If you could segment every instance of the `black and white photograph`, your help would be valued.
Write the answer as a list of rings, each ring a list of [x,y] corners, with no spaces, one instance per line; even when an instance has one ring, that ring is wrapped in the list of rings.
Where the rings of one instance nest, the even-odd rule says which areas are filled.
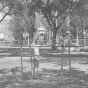
[[[88,88],[88,0],[0,0],[0,88]]]

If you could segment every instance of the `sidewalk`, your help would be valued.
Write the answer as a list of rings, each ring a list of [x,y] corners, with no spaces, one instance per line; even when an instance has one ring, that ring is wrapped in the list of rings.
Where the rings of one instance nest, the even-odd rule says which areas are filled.
[[[81,55],[79,54],[84,55],[88,55],[88,52],[71,52],[70,51],[70,54],[77,55]],[[48,53],[50,54],[57,55],[61,55],[61,53],[56,53],[52,52],[54,53]],[[69,54],[69,53],[69,52],[65,51],[64,52],[63,54]]]

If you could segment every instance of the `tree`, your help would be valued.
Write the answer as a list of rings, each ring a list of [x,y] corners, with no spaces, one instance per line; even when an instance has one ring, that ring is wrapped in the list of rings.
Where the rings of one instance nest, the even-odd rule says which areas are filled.
[[[24,31],[24,27],[22,19],[19,17],[16,17],[12,18],[9,24],[9,30],[12,31],[12,34],[14,38],[17,42],[18,44],[20,39],[21,39],[21,35],[22,35]]]
[[[14,16],[16,20],[17,17],[17,20],[19,16],[20,20],[22,20],[24,24],[22,25],[24,25],[23,28],[30,34],[31,40],[33,37],[33,32],[35,31],[35,27],[34,24],[35,26],[34,21],[34,14],[30,15],[28,14],[29,12],[27,6],[26,6],[29,1],[25,0],[0,0],[1,7],[0,12],[4,12],[2,13],[4,14],[1,20],[0,21],[1,22],[2,22],[4,18],[8,15],[12,16],[14,20]],[[4,9],[7,8],[6,10]]]
[[[51,27],[51,29],[53,33],[52,48],[54,51],[55,49],[56,37],[58,29],[60,28],[63,23],[64,19],[61,18],[61,15],[62,17],[64,13],[65,15],[65,16],[70,12],[68,11],[72,12],[73,11],[77,11],[77,9],[79,9],[83,8],[84,2],[83,0],[79,0],[78,2],[71,0],[31,0],[31,9],[34,10],[30,13],[33,13],[35,11],[41,12],[44,16],[46,19],[48,23]],[[58,25],[56,25],[56,20],[58,20]]]
[[[11,19],[9,27],[10,32],[11,30],[13,35],[16,40],[20,39],[20,35],[22,34],[23,36],[23,32],[27,32],[30,36],[26,37],[29,39],[30,38],[31,39],[33,39],[33,32],[35,31],[34,20],[32,16],[30,18],[26,17],[21,16],[23,17],[19,16],[15,16]],[[29,38],[28,38],[28,37],[29,37]]]
[[[26,15],[25,17],[25,15],[23,16],[22,17],[24,21],[24,29],[29,33],[29,37],[32,41],[33,38],[33,35],[36,29],[35,28],[35,15],[31,16],[30,17]]]
[[[1,0],[0,2],[1,2],[7,5],[9,9],[10,12],[8,13],[11,15],[17,16],[17,15],[21,16],[25,16],[24,15],[26,12],[28,17],[29,17],[34,15],[36,11],[37,12],[43,14],[44,18],[46,18],[47,21],[51,28],[52,34],[53,32],[52,39],[53,37],[52,44],[52,49],[55,50],[56,37],[57,33],[57,32],[62,25],[65,19],[65,18],[70,11],[71,15],[72,13],[81,14],[81,11],[83,7],[84,9],[84,5],[88,3],[88,0]],[[57,26],[56,20],[58,20],[58,24]],[[64,14],[64,18],[63,16]]]

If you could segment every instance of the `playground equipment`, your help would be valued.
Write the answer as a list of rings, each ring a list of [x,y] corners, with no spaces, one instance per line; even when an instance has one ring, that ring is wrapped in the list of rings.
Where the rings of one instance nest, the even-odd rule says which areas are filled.
[[[64,37],[60,37],[59,40],[61,41],[61,45],[62,44],[65,46],[69,45],[67,44],[70,43],[70,45],[72,45],[71,36],[72,36],[70,32],[66,37],[62,38]],[[69,41],[70,41],[71,42],[69,42]]]
[[[61,83],[63,83],[63,49],[64,47],[63,46],[67,46],[66,45],[68,46],[69,58],[69,65],[70,77],[70,81],[71,79],[71,61],[70,48],[72,44],[71,37],[72,36],[70,32],[65,38],[61,39],[62,45],[62,53],[61,62]]]
[[[39,41],[36,45],[35,41],[37,37],[36,36],[35,34],[33,41],[33,42],[34,43],[30,44],[29,49],[30,49],[30,53],[31,66],[32,78],[35,79],[33,78],[38,78],[39,76],[37,75],[39,75],[38,71],[39,67],[39,58],[40,60],[39,55],[40,55],[39,52],[39,46],[40,48],[39,43],[40,43]],[[63,57],[64,59],[63,52],[64,46],[68,45],[67,48],[68,46],[69,58],[69,65],[70,77],[71,80],[71,61],[70,48],[72,44],[71,38],[71,34],[70,33],[64,38],[62,38],[58,41],[61,41],[61,50],[62,48],[61,56],[62,54],[61,59],[61,83],[63,83]],[[23,66],[22,53],[22,45],[21,48],[21,69],[22,79],[23,77]],[[34,50],[34,55],[31,54],[32,53],[31,49],[33,48]]]
[[[64,49],[64,46],[67,46],[68,47],[68,52],[69,52],[69,70],[71,74],[71,56],[70,56],[70,46],[72,46],[71,36],[72,36],[70,32],[65,38],[61,37],[59,38],[59,42],[61,42],[61,49],[62,49],[62,53],[61,54],[62,54],[62,57],[61,57],[61,82],[63,82],[63,49]],[[40,42],[39,43],[37,43],[37,45],[35,44],[35,41],[37,37],[35,39],[33,44],[35,48],[34,48],[34,55],[39,55],[39,47],[38,46]],[[37,60],[37,63],[36,64],[38,65],[35,67],[35,66],[32,68],[32,74],[34,77],[35,69],[36,67],[38,67],[39,61]],[[32,60],[32,64],[34,64],[35,65],[35,62],[33,62],[34,60]],[[70,75],[70,78],[71,78],[71,75]],[[37,68],[38,71],[38,68]],[[36,36],[36,35],[35,35]],[[39,58],[38,58],[39,59]]]
[[[23,81],[23,63],[22,52],[22,45],[20,46],[21,52],[21,78]]]

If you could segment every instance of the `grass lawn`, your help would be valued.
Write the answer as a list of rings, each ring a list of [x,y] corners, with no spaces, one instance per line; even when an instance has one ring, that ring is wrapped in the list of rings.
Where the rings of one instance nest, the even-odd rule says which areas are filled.
[[[63,85],[61,82],[61,57],[60,52],[53,52],[49,49],[50,50],[42,49],[40,51],[40,55],[41,55],[40,59],[39,72],[39,78],[33,80],[32,77],[31,72],[30,57],[29,49],[23,49],[23,80],[21,80],[21,62],[20,53],[20,49],[16,48],[18,49],[13,48],[15,49],[8,49],[6,52],[3,48],[0,52],[0,88],[88,88],[88,53],[86,52],[71,52],[71,68],[72,66],[71,74],[72,80],[70,80],[69,64],[68,57],[70,55],[66,54],[69,52],[65,52],[64,59],[63,65],[64,63],[63,72],[64,73],[63,80]]]
[[[61,65],[60,67],[61,63],[61,58],[59,57],[42,57],[40,58],[39,75],[39,79],[34,79],[34,81],[31,77],[31,76],[30,58],[28,57],[23,57],[23,68],[24,66],[23,72],[24,70],[23,76],[23,80],[21,80],[20,67],[20,57],[1,57],[0,60],[0,88],[88,88],[88,60],[87,58],[79,57],[73,57],[71,58],[72,62],[72,70],[71,74],[72,78],[71,82],[69,79],[70,77],[69,68],[68,63],[69,65],[68,58],[66,57],[64,57],[64,71],[63,84],[61,84]]]

